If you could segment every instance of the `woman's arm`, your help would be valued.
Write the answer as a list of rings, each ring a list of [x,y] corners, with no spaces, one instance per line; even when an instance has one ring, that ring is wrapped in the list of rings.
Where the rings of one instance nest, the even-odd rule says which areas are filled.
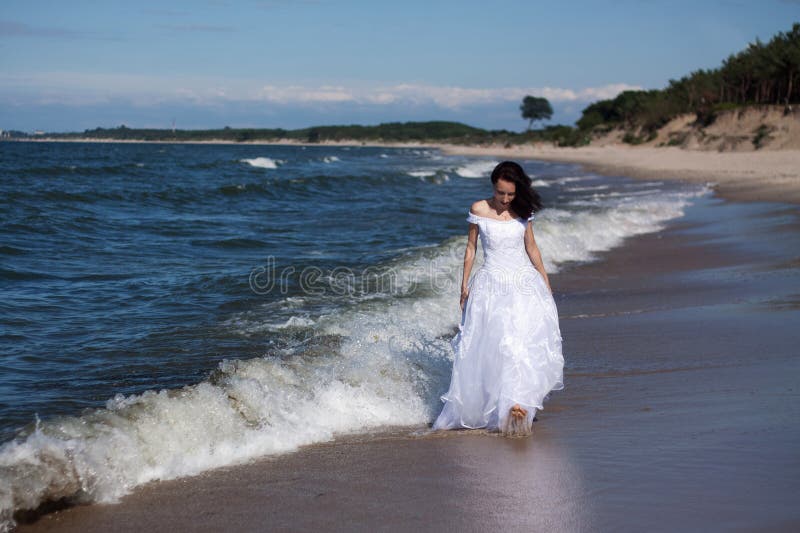
[[[471,271],[474,261],[476,252],[478,232],[478,225],[470,222],[467,242],[464,255],[463,272],[461,288],[460,306],[463,310],[464,305],[469,293],[468,282]]]
[[[547,274],[544,267],[542,257],[535,240],[532,227],[532,223],[528,222],[525,233],[524,241],[526,252],[535,269],[540,273],[551,293],[552,291]]]

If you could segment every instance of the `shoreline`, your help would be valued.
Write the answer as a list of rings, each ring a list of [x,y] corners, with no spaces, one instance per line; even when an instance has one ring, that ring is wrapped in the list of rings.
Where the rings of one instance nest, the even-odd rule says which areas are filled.
[[[8,141],[15,142],[117,143],[130,144],[179,144],[261,146],[360,147],[437,149],[448,155],[537,160],[578,164],[590,171],[605,175],[619,175],[648,180],[657,179],[682,181],[710,185],[719,196],[728,200],[750,202],[776,202],[800,204],[800,150],[770,150],[735,152],[719,152],[691,150],[674,147],[636,147],[620,144],[574,148],[561,148],[550,145],[472,146],[430,142],[325,141],[318,143],[308,143],[287,139],[271,141],[253,141],[241,142],[220,140],[200,141],[162,141],[82,139],[51,139],[44,138]]]
[[[759,202],[775,202],[800,204],[800,150],[786,150],[742,152],[715,152],[683,149],[674,147],[633,147],[621,145],[611,145],[599,147],[561,148],[539,145],[516,146],[507,148],[499,146],[475,147],[456,145],[438,145],[444,153],[452,155],[504,157],[579,164],[590,171],[605,175],[615,175],[650,180],[657,179],[682,181],[709,185],[723,198],[734,201]]]
[[[195,477],[148,483],[117,503],[75,506],[18,526],[18,531],[269,530],[506,530],[601,531],[750,530],[791,531],[800,526],[800,509],[795,504],[799,485],[798,369],[793,332],[800,323],[800,303],[790,288],[800,269],[796,256],[800,215],[784,206],[732,203],[706,197],[661,231],[634,237],[592,262],[553,275],[568,359],[566,391],[555,394],[538,415],[532,438],[507,439],[477,431],[428,432],[424,427],[401,428],[306,446],[297,451],[203,473]],[[739,230],[736,220],[759,220]]]

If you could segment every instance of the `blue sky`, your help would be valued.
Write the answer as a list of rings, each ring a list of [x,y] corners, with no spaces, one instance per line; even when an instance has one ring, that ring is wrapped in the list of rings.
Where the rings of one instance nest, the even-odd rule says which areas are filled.
[[[0,7],[0,129],[71,131],[101,126],[170,127],[174,119],[178,128],[223,127],[302,127],[310,125],[418,120],[456,120],[480,127],[522,130],[527,124],[519,116],[518,104],[526,93],[548,97],[556,111],[552,122],[572,123],[589,102],[610,97],[627,88],[659,88],[697,68],[711,68],[758,37],[764,40],[800,21],[800,0],[580,0],[410,1],[398,2],[327,0],[215,1],[74,1],[2,0]]]

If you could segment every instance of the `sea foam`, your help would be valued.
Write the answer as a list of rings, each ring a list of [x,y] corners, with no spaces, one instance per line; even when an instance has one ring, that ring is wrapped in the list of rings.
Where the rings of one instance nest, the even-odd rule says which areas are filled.
[[[248,164],[254,167],[268,169],[276,169],[282,161],[272,159],[268,157],[257,157],[255,158],[249,158],[241,159],[240,162]]]
[[[490,161],[481,160],[468,163],[456,168],[455,173],[464,178],[481,178],[489,176],[489,175],[498,163],[497,161]]]
[[[421,170],[417,170],[407,171],[407,175],[414,177],[422,178],[427,177],[433,176],[437,174],[437,169],[425,169]]]

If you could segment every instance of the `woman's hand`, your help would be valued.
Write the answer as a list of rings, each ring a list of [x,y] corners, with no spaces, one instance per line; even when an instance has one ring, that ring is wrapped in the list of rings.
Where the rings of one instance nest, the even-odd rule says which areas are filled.
[[[460,300],[460,307],[463,311],[465,303],[469,295],[469,289],[467,288],[462,288]]]

